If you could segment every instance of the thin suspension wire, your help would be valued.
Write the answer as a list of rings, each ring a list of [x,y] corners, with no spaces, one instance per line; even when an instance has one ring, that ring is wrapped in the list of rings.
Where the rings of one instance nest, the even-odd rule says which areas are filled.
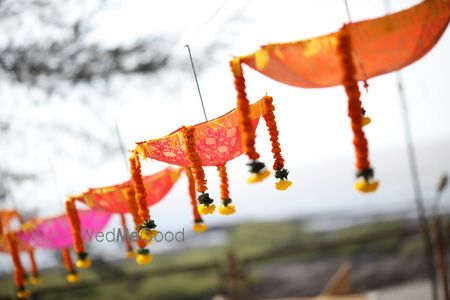
[[[117,138],[118,144],[120,148],[120,150],[122,154],[124,164],[126,172],[129,176],[129,171],[128,160],[127,151],[124,145],[123,140],[121,136],[117,120],[118,119],[114,118],[115,128],[115,134]]]
[[[349,22],[350,23],[352,23],[350,11],[349,7],[348,2],[347,0],[344,0],[346,11]]]
[[[205,121],[209,121],[208,120],[201,92],[197,76],[193,60],[189,44],[186,44],[185,47],[187,48],[191,64],[192,69],[194,76],[198,92],[205,119]]]
[[[433,252],[433,243],[431,238],[430,227],[427,219],[422,188],[418,169],[417,160],[414,144],[406,97],[401,72],[397,70],[396,75],[397,88],[400,100],[401,113],[407,149],[407,155],[409,163],[411,178],[412,182],[417,215],[422,233],[424,252],[425,259],[427,266],[431,283],[432,300],[439,300],[437,285],[436,268]],[[389,0],[384,0],[385,10],[387,14],[391,13],[391,6]]]

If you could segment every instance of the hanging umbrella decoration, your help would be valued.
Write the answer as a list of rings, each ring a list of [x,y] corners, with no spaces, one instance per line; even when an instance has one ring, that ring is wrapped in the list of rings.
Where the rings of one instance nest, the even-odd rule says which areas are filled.
[[[78,216],[75,201],[78,201],[85,204],[95,211],[103,211],[120,214],[122,227],[125,233],[125,240],[127,247],[127,255],[130,259],[135,256],[138,264],[147,264],[151,262],[152,258],[146,246],[148,241],[138,238],[136,242],[139,248],[136,256],[131,244],[129,232],[126,225],[124,214],[130,212],[133,218],[135,224],[135,228],[138,232],[142,220],[138,212],[137,195],[136,191],[132,185],[131,180],[126,182],[112,186],[90,189],[86,192],[80,195],[69,197],[66,203],[66,211],[70,221],[74,248],[78,258],[76,264],[77,268],[88,268],[91,264],[80,233]],[[143,205],[148,206],[154,205],[164,198],[178,180],[182,169],[169,167],[153,175],[145,176],[143,180],[144,190],[147,190]]]
[[[248,104],[245,92],[245,81],[241,65],[244,64],[273,79],[291,86],[307,88],[319,88],[343,85],[348,97],[348,113],[351,123],[356,160],[356,189],[364,193],[376,191],[379,182],[374,179],[374,172],[368,158],[368,143],[362,127],[371,122],[366,115],[360,99],[361,95],[357,81],[362,81],[367,89],[367,79],[403,68],[416,61],[430,51],[440,38],[448,25],[450,17],[450,0],[426,0],[421,3],[406,10],[379,18],[344,25],[339,31],[319,37],[292,42],[269,44],[261,47],[261,49],[251,54],[235,58],[230,62],[236,85],[238,104],[242,111],[241,130],[245,132],[248,125],[246,108]],[[245,152],[252,160],[253,166],[261,166],[252,171],[256,171],[263,166],[256,160],[260,157],[253,147],[253,135],[243,135],[243,144],[247,146]]]
[[[240,115],[237,108],[228,113],[218,118],[191,126],[184,126],[161,138],[138,142],[130,159],[131,172],[136,192],[136,198],[139,208],[139,214],[144,221],[141,225],[139,235],[145,239],[151,239],[155,232],[156,224],[150,216],[150,212],[145,203],[146,196],[141,173],[141,165],[140,158],[153,159],[186,168],[188,176],[191,180],[190,189],[195,224],[193,228],[200,232],[206,228],[200,215],[208,215],[213,213],[217,207],[207,191],[208,189],[203,166],[216,166],[220,177],[221,201],[219,213],[225,215],[233,214],[236,210],[230,196],[226,163],[242,154],[246,147],[242,142],[241,132],[239,128],[239,121]],[[266,97],[247,107],[248,115],[247,129],[243,134],[254,135],[259,119],[263,116],[269,128],[277,170],[285,174],[276,185],[280,189],[285,189],[291,184],[287,180],[287,171],[281,169],[284,163],[279,146],[277,133],[273,112],[274,108],[271,97]],[[265,168],[261,168],[259,163],[254,161],[251,168],[260,168],[251,179],[250,182],[260,181],[268,172]],[[199,194],[197,198],[199,205],[196,207],[195,194],[195,189]],[[198,208],[199,214],[195,214]]]
[[[71,226],[66,214],[49,218],[33,220],[29,221],[22,225],[20,229],[14,233],[17,240],[37,248],[52,250],[59,250],[67,272],[66,279],[69,283],[73,283],[79,280],[78,274],[74,268],[70,255],[70,249],[73,244],[71,236]],[[82,210],[78,212],[80,224],[80,230],[87,235],[94,235],[103,229],[109,221],[111,214],[103,211],[87,210]]]
[[[24,285],[29,281],[33,285],[37,285],[41,283],[41,281],[36,261],[33,247],[17,239],[11,228],[11,224],[14,220],[18,220],[21,225],[24,221],[21,215],[15,210],[4,210],[0,212],[0,252],[5,252],[10,254],[14,265],[14,280],[17,291],[17,298],[24,298],[28,293]],[[31,275],[29,278],[24,269],[18,253],[23,251],[26,252],[30,262],[30,271]],[[17,251],[17,256],[14,252]]]

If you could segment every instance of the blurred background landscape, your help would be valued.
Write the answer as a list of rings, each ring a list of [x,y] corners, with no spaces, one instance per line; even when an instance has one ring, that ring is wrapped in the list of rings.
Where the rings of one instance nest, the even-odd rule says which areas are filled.
[[[209,1],[29,0],[3,0],[0,5],[0,208],[17,209],[26,217],[46,217],[62,214],[65,197],[93,187],[109,185],[127,180],[129,176],[119,138],[131,150],[135,142],[163,136],[182,126],[203,122],[203,115],[185,45],[189,44],[192,50],[208,117],[215,118],[234,108],[236,96],[228,63],[232,56],[250,53],[263,44],[303,39],[336,31],[347,19],[344,1],[263,1],[213,0]],[[243,299],[307,296],[317,295],[343,262],[352,261],[354,292],[362,292],[409,282],[426,282],[427,276],[419,233],[395,76],[390,74],[371,79],[368,93],[363,92],[362,100],[373,123],[366,130],[370,146],[370,157],[381,185],[374,195],[361,195],[353,189],[354,176],[352,136],[347,115],[346,96],[342,87],[319,89],[303,89],[286,86],[246,69],[249,100],[256,101],[267,92],[274,98],[281,145],[294,186],[286,192],[277,192],[271,183],[252,186],[246,184],[246,158],[239,157],[228,164],[231,194],[238,211],[233,217],[213,216],[205,219],[211,230],[201,235],[190,233],[191,219],[187,180],[183,177],[164,200],[151,209],[161,231],[186,231],[185,241],[179,244],[163,243],[152,246],[156,261],[146,268],[125,260],[122,244],[90,243],[89,250],[95,260],[93,269],[82,273],[80,285],[69,289],[63,278],[58,256],[50,251],[37,250],[37,255],[44,282],[40,297],[46,299],[94,298],[103,299],[209,299],[215,295],[232,293]],[[433,50],[422,59],[406,68],[402,72],[426,208],[430,212],[439,178],[450,170],[450,59],[450,34],[446,32]],[[354,22],[386,14],[386,1],[349,0],[350,10]],[[0,258],[0,297],[12,296],[11,265],[9,257],[2,254]],[[264,128],[259,128],[257,141],[263,160],[270,161],[269,138]],[[219,182],[214,169],[205,168],[211,194],[218,198]],[[162,162],[148,161],[143,164],[144,174],[154,173],[166,167]],[[420,2],[416,0],[391,1],[391,11],[404,9]],[[444,215],[450,211],[449,192],[442,194],[440,212]],[[105,230],[120,226],[116,215]]]

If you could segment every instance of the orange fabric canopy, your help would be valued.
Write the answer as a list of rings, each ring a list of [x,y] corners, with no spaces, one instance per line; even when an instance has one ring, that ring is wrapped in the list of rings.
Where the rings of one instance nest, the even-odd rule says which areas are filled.
[[[427,0],[406,10],[379,18],[348,24],[347,29],[351,37],[353,50],[353,58],[357,71],[354,78],[359,81],[364,81],[370,78],[400,69],[418,60],[433,48],[444,32],[449,22],[450,16],[450,0]],[[264,46],[257,52],[239,58],[242,62],[273,79],[289,85],[307,88],[315,88],[335,86],[341,84],[341,68],[336,54],[337,38],[337,32],[311,39],[287,43],[271,44]]]
[[[90,189],[82,195],[74,197],[94,209],[99,209],[114,213],[125,213],[129,212],[128,203],[126,196],[126,190],[134,185],[129,181],[117,185],[106,187]],[[180,168],[175,168],[169,167],[159,172],[148,176],[143,176],[144,183],[147,193],[147,204],[150,206],[160,201],[170,190],[179,178],[181,170]]]
[[[241,135],[239,129],[238,111],[235,109],[228,113],[215,119],[195,125],[195,146],[201,160],[202,166],[216,166],[223,165],[228,161],[242,154]],[[183,140],[183,136],[180,129],[166,136],[161,138],[137,143],[136,150],[142,158],[149,158],[175,165],[186,167],[190,165]],[[266,109],[264,101],[260,100],[250,106],[250,115],[254,131],[257,127],[260,116],[265,114]]]

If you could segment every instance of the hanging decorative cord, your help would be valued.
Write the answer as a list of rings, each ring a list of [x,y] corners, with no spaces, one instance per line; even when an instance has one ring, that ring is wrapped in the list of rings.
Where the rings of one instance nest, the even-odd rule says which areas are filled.
[[[83,241],[81,235],[81,231],[80,220],[76,209],[75,202],[75,198],[69,197],[66,202],[66,213],[69,219],[71,226],[71,231],[74,247],[75,252],[77,256],[76,266],[81,269],[88,268],[91,266],[91,261],[85,249]]]
[[[158,232],[159,231],[155,230],[157,226],[154,221],[150,217],[150,212],[146,201],[147,195],[144,184],[141,171],[141,166],[138,152],[134,152],[130,159],[129,158],[130,163],[131,173],[134,184],[135,201],[138,209],[138,214],[140,218],[142,223],[137,228],[139,235],[140,239],[147,243],[150,243]],[[136,260],[138,264],[147,264],[151,262],[153,258],[149,250],[144,246],[139,248]]]
[[[191,201],[192,211],[194,222],[193,227],[193,231],[196,232],[203,232],[207,230],[207,226],[204,222],[198,210],[197,204],[196,193],[195,181],[192,173],[191,168],[188,167],[184,169],[188,178],[189,186],[189,193]]]
[[[213,204],[214,200],[209,197],[209,193],[206,194],[207,188],[204,170],[201,164],[201,160],[199,155],[195,147],[195,128],[191,126],[186,127],[184,126],[180,129],[183,136],[183,140],[186,148],[188,160],[190,161],[190,166],[194,177],[197,191],[201,194],[198,197],[198,202],[201,204],[197,207],[200,214],[205,215],[212,214],[215,210],[216,206]]]
[[[352,48],[350,36],[345,25],[339,32],[338,39],[337,53],[343,71],[342,76],[342,82],[348,97],[348,114],[351,121],[351,125],[354,137],[353,142],[355,148],[356,162],[356,168],[357,170],[356,177],[360,179],[355,183],[355,188],[359,191],[366,193],[375,191],[378,187],[379,181],[373,180],[374,172],[370,165],[368,154],[368,143],[363,130],[363,110],[360,98],[361,94],[357,82],[354,78],[356,71],[352,56]]]
[[[275,178],[278,180],[275,184],[276,189],[281,190],[285,190],[291,186],[292,182],[288,180],[289,171],[283,167],[285,161],[282,155],[279,140],[279,132],[278,130],[274,112],[275,108],[273,104],[273,98],[267,95],[263,98],[265,103],[266,108],[266,112],[263,116],[269,133],[272,147],[272,151],[274,160],[273,168],[275,172]]]
[[[79,276],[78,272],[74,268],[70,253],[70,250],[67,248],[65,248],[61,250],[61,256],[65,267],[67,272],[66,279],[67,282],[71,283],[75,283],[79,281]]]
[[[217,166],[218,174],[219,172],[220,182],[220,188],[222,204],[219,208],[219,213],[223,215],[229,215],[234,214],[236,210],[235,206],[232,202],[232,199],[230,198],[229,187],[227,170],[225,165],[220,165],[222,166]]]
[[[136,257],[136,254],[131,243],[131,241],[129,237],[129,233],[125,216],[124,214],[120,214],[120,219],[123,232],[123,233],[125,237],[125,241],[127,252],[127,258],[132,258]]]
[[[17,237],[12,233],[6,234],[6,239],[10,252],[11,258],[13,262],[15,270],[14,271],[14,279],[16,290],[16,295],[18,299],[25,299],[30,296],[30,292],[26,289],[25,282],[25,273],[21,262],[17,244]]]
[[[258,160],[260,156],[255,147],[255,135],[251,121],[249,101],[246,94],[245,80],[243,74],[243,70],[239,58],[235,58],[229,63],[234,77],[234,83],[237,94],[237,109],[239,113],[239,120],[243,151],[247,155],[251,161],[247,164],[250,168],[251,175],[248,179],[249,184],[262,181],[270,175],[270,173],[266,168],[264,163]]]
[[[41,283],[41,279],[39,275],[37,264],[35,258],[34,250],[32,249],[31,249],[27,251],[27,252],[30,262],[31,268],[31,272],[30,283],[33,285],[38,285]]]

